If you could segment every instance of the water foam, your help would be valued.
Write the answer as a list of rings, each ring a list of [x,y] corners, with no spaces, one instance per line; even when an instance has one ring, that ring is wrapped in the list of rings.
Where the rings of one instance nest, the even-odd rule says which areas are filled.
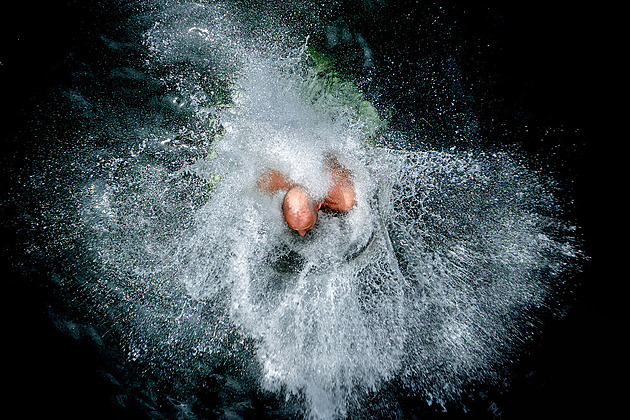
[[[181,3],[144,17],[156,21],[144,32],[143,41],[147,51],[144,73],[162,88],[152,90],[149,111],[138,112],[112,102],[110,112],[128,115],[129,123],[112,129],[109,120],[97,128],[122,137],[116,145],[90,146],[82,161],[89,176],[77,181],[79,230],[99,273],[87,290],[131,359],[161,370],[192,393],[194,382],[221,366],[234,365],[256,378],[262,388],[304,403],[307,416],[322,418],[344,417],[367,394],[394,380],[427,399],[442,404],[457,398],[466,384],[495,380],[500,369],[528,339],[538,311],[543,309],[577,254],[569,230],[558,216],[551,185],[505,153],[394,150],[385,132],[376,147],[366,143],[366,127],[379,127],[336,99],[315,101],[313,72],[309,72],[306,40],[285,38],[280,26],[268,26],[264,44],[225,6]],[[267,196],[255,188],[258,175],[267,168],[277,168],[321,197],[330,183],[323,170],[325,158],[332,153],[353,173],[358,205],[344,216],[322,214],[315,229],[302,239],[286,227],[280,209],[281,195]],[[120,71],[111,77],[146,78]]]

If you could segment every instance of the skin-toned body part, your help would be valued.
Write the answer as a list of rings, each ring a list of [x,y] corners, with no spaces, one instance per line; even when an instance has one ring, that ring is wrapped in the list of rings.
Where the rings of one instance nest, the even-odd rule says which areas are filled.
[[[341,212],[348,212],[356,203],[356,196],[350,170],[340,165],[335,157],[327,157],[326,169],[331,175],[331,184],[323,200],[317,201],[311,197],[304,187],[291,181],[287,176],[274,169],[263,172],[258,181],[258,187],[261,191],[271,194],[281,191],[287,191],[284,197],[282,205],[283,214],[287,225],[301,236],[312,230],[317,221],[319,210]]]

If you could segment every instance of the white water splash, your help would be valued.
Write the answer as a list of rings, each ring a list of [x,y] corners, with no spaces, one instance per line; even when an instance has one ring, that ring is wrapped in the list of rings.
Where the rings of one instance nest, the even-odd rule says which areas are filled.
[[[119,334],[130,359],[160,366],[174,376],[202,376],[232,358],[255,374],[262,388],[304,402],[306,415],[316,418],[344,417],[366,395],[394,379],[429,400],[443,404],[458,397],[465,384],[494,380],[500,368],[528,338],[538,310],[543,308],[577,253],[561,220],[554,215],[555,200],[540,175],[526,169],[507,154],[391,150],[385,132],[378,148],[365,144],[366,127],[379,126],[355,113],[350,105],[315,98],[304,39],[292,40],[281,27],[263,19],[267,37],[255,38],[227,6],[182,3],[142,17],[155,20],[143,36],[147,52],[145,70],[161,88],[154,90],[149,109],[135,115],[121,103],[110,104],[110,112],[130,115],[128,124],[116,132],[105,121],[99,129],[126,136],[117,146],[90,147],[83,163],[91,175],[77,182],[80,229],[99,269],[98,281],[90,287],[92,301],[100,305]],[[280,196],[268,197],[255,188],[258,175],[267,168],[277,168],[321,197],[331,181],[323,174],[324,157],[333,153],[353,173],[358,205],[345,216],[322,214],[315,229],[302,239],[285,226],[280,209]],[[124,77],[144,79],[127,71]]]

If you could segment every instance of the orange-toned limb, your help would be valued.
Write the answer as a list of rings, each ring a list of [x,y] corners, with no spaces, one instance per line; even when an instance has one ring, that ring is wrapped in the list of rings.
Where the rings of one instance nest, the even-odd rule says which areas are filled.
[[[326,196],[322,202],[318,203],[318,208],[341,212],[346,212],[356,205],[356,195],[352,178],[352,173],[346,168],[339,163],[336,157],[329,155],[326,159],[326,169],[331,175],[331,183]],[[273,194],[282,190],[287,191],[298,185],[289,180],[284,174],[277,170],[273,169],[265,170],[260,176],[257,185],[260,190],[269,194]]]
[[[328,169],[332,176],[331,185],[324,201],[322,207],[335,211],[346,212],[356,205],[356,195],[351,172],[346,168],[342,166],[334,156],[329,156],[327,159]]]
[[[288,190],[292,188],[295,184],[291,182],[286,178],[284,174],[274,169],[270,169],[262,173],[259,178],[257,185],[260,190],[267,193],[272,194],[278,191],[283,190]]]

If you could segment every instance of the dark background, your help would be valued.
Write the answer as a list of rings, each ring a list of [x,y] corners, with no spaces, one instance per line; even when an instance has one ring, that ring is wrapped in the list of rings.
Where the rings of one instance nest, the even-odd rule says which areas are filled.
[[[607,53],[613,39],[608,34],[614,12],[599,10],[596,4],[533,1],[501,2],[434,2],[390,2],[379,19],[396,20],[396,32],[377,34],[382,50],[413,70],[413,61],[405,60],[414,44],[423,34],[415,28],[427,18],[418,12],[425,7],[443,6],[454,12],[460,39],[488,39],[489,48],[468,57],[467,64],[487,67],[488,79],[480,79],[478,89],[486,98],[476,111],[483,121],[495,121],[486,125],[488,140],[498,144],[515,142],[544,161],[546,156],[563,178],[570,179],[574,199],[573,216],[582,230],[585,251],[590,257],[578,279],[580,283],[565,317],[546,324],[543,334],[518,365],[510,391],[497,397],[495,415],[486,406],[475,407],[467,414],[422,408],[408,410],[426,418],[491,418],[500,412],[503,418],[607,418],[607,411],[616,405],[616,360],[619,331],[614,335],[613,301],[619,276],[613,278],[600,211],[608,201],[605,188],[611,184],[600,159],[616,148],[611,141],[612,98],[613,57]],[[0,112],[2,117],[0,161],[2,188],[0,263],[5,277],[3,292],[3,342],[6,387],[4,410],[17,409],[24,418],[36,418],[33,414],[59,415],[63,418],[115,418],[110,406],[110,393],[96,372],[107,362],[105,356],[54,329],[47,314],[51,303],[50,291],[41,285],[46,272],[25,265],[21,260],[23,241],[14,226],[15,217],[20,211],[9,194],[19,176],[25,159],[41,139],[29,136],[29,124],[56,111],[39,109],[51,88],[69,78],[69,56],[85,49],[106,20],[120,17],[103,2],[53,1],[39,3],[21,2],[7,8],[0,19]],[[391,80],[390,92],[398,92],[399,110],[417,111],[412,94],[402,92],[402,77]],[[547,127],[560,128],[553,137],[540,135]],[[357,17],[357,24],[367,24]]]

